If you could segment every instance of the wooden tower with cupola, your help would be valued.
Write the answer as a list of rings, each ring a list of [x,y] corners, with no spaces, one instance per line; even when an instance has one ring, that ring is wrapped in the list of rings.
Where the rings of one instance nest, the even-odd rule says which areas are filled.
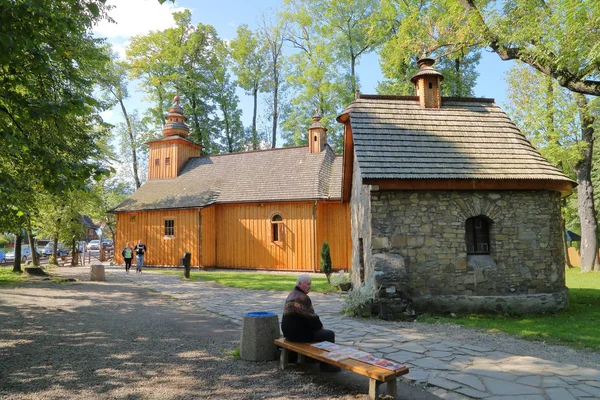
[[[441,108],[441,101],[440,82],[444,79],[443,75],[434,69],[433,66],[435,59],[425,57],[418,60],[417,63],[420,69],[410,80],[415,86],[415,96],[419,97],[420,106],[424,108]]]
[[[197,157],[201,155],[202,146],[194,143],[186,139],[189,133],[189,127],[185,122],[187,119],[183,113],[183,108],[179,105],[180,97],[176,95],[174,102],[166,116],[166,123],[163,129],[164,138],[148,142],[149,149],[148,172],[148,180],[167,179],[171,179],[176,178],[184,165],[192,157]]]

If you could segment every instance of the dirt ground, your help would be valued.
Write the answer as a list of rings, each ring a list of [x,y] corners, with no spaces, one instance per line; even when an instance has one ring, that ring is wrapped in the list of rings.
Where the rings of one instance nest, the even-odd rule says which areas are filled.
[[[114,281],[109,282],[78,281],[74,282],[39,281],[18,286],[0,286],[0,398],[7,400],[20,399],[367,399],[368,379],[347,371],[339,373],[319,373],[317,364],[292,366],[289,370],[279,371],[277,362],[249,362],[237,359],[232,354],[239,348],[240,329],[238,325],[177,300],[123,281]],[[435,397],[419,387],[399,382],[399,399],[431,399]],[[59,268],[54,275],[62,275]]]

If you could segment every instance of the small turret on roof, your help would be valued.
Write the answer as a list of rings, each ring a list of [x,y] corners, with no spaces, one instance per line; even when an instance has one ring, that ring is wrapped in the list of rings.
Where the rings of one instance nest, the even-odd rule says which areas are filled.
[[[166,136],[172,136],[176,135],[185,138],[189,135],[189,126],[185,122],[187,119],[183,113],[183,108],[179,104],[180,99],[179,95],[174,97],[174,102],[166,116],[166,123],[163,129],[163,134]]]
[[[444,79],[443,75],[434,69],[433,66],[435,60],[427,57],[423,57],[416,62],[420,69],[410,80],[410,81],[415,84],[415,94],[419,99],[421,107],[428,108],[441,108],[441,101],[440,82]]]
[[[309,153],[319,153],[323,151],[327,143],[326,136],[327,129],[321,124],[321,117],[319,113],[317,108],[313,117],[312,116],[313,121],[312,125],[308,128],[309,142]]]

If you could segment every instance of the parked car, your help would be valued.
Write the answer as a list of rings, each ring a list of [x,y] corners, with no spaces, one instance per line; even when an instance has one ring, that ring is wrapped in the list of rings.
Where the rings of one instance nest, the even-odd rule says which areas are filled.
[[[112,249],[114,248],[113,241],[108,239],[103,239],[103,247],[106,249]]]
[[[57,255],[60,256],[65,256],[69,254],[70,250],[64,244],[60,243],[58,245],[57,251]],[[52,242],[48,242],[41,253],[45,256],[49,256],[53,254],[53,249],[54,243]]]
[[[22,246],[21,251],[22,262],[26,262],[27,260],[31,260],[31,247],[28,245],[24,245],[26,246]],[[10,251],[6,254],[5,262],[14,262],[15,258],[15,251],[14,249]],[[36,253],[41,257],[41,253],[36,249]]]
[[[5,262],[5,258],[6,258],[5,254],[3,250],[0,250],[0,263],[1,263]]]
[[[96,240],[91,240],[87,245],[87,249],[90,250],[99,250],[100,241],[95,239]]]

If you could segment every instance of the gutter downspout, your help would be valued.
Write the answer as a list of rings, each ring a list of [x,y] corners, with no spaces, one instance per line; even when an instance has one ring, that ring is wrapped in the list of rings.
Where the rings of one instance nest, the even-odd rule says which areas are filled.
[[[313,260],[313,272],[317,272],[317,253],[318,253],[316,245],[317,245],[316,240],[316,215],[317,201],[315,201],[312,210],[313,233],[313,247],[314,251]]]

